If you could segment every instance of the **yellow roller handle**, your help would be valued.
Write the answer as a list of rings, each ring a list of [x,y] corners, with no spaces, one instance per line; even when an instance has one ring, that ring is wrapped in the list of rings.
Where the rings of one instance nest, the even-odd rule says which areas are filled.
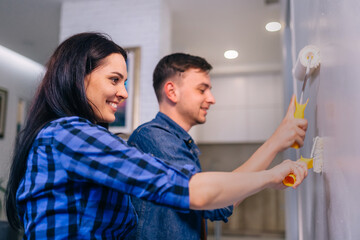
[[[309,98],[305,104],[299,104],[296,99],[295,97],[295,107],[296,105],[294,116],[296,118],[302,118],[303,120],[304,116],[304,112],[309,100]],[[298,143],[296,142],[290,147],[297,149],[300,147]]]
[[[290,187],[294,185],[296,181],[296,176],[292,173],[289,174],[284,178],[283,183],[285,186],[289,186]],[[306,163],[307,163],[307,168],[309,169],[313,168],[313,158],[303,158],[301,155],[300,161],[302,161]]]

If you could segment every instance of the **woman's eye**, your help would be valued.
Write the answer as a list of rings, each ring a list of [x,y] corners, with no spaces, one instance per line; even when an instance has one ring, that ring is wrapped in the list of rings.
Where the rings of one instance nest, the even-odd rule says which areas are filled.
[[[118,79],[120,78],[114,77],[109,79],[112,81],[114,82],[112,83],[116,83],[120,80]]]

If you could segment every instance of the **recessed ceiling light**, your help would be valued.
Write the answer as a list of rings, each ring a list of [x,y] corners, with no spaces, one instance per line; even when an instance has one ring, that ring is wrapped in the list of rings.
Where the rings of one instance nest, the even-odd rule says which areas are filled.
[[[235,50],[229,50],[224,53],[224,57],[228,59],[234,59],[238,57],[238,52]]]
[[[272,32],[279,31],[281,28],[281,24],[278,22],[270,22],[268,23],[267,23],[265,27],[267,31]]]

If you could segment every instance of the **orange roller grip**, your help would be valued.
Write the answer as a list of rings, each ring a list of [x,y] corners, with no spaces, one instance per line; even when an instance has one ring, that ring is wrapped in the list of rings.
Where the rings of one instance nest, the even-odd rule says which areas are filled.
[[[289,186],[290,187],[294,185],[296,181],[296,176],[292,173],[289,174],[284,178],[283,183],[285,186]],[[300,161],[302,161],[306,163],[307,163],[307,168],[309,169],[313,168],[313,158],[303,158],[301,155]]]
[[[309,100],[309,99],[307,100],[305,104],[300,104],[298,103],[296,97],[295,99],[295,104],[296,106],[294,116],[296,118],[302,118],[303,120],[304,116],[304,112]],[[296,142],[290,147],[297,149],[300,147],[298,143]]]

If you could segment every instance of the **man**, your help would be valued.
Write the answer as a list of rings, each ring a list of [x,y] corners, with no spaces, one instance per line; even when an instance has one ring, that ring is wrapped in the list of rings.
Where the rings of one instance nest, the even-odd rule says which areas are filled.
[[[188,132],[195,125],[205,123],[207,112],[212,104],[215,104],[215,99],[211,92],[211,83],[209,73],[212,67],[204,58],[181,53],[176,53],[164,57],[156,66],[153,76],[153,85],[159,104],[159,112],[155,119],[138,127],[129,138],[128,143],[146,152],[162,159],[167,159],[166,164],[180,167],[186,165],[191,165],[198,172],[202,171],[198,157],[201,153]],[[227,221],[227,217],[232,214],[232,205],[227,208],[205,211],[198,211],[180,212],[137,199],[132,198],[139,219],[137,228],[133,232],[129,239],[167,239],[171,240],[182,239],[190,240],[206,239],[206,227],[204,219]],[[258,171],[266,169],[278,152],[288,147],[296,140],[302,146],[308,121],[294,119],[293,114],[294,109],[292,107],[290,112],[270,139],[262,145],[247,162],[234,171]]]

